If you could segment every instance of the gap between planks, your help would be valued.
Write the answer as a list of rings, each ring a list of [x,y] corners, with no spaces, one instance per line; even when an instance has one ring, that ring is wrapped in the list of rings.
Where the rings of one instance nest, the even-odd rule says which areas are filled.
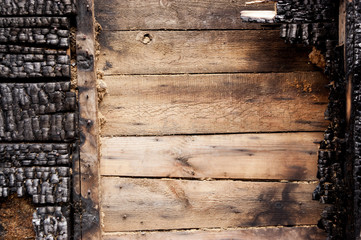
[[[193,181],[198,181],[203,182],[205,181],[210,182],[221,181],[238,182],[242,182],[269,183],[284,183],[305,184],[316,184],[320,182],[317,180],[291,180],[283,179],[285,180],[271,179],[244,179],[238,178],[240,179],[234,178],[203,178],[205,179],[199,178],[175,177],[164,177],[142,176],[129,176],[123,175],[125,176],[113,175],[101,175],[101,178],[117,178],[124,179],[122,178],[129,179],[144,179],[165,180],[172,180]]]
[[[273,134],[292,133],[324,133],[324,131],[278,131],[266,132],[258,131],[256,132],[234,132],[214,133],[202,133],[176,134],[178,133],[173,134],[149,135],[150,134],[142,135],[139,134],[135,135],[104,135],[100,136],[103,138],[107,138],[126,137],[158,137],[177,136],[204,136],[223,135],[238,135],[257,134]]]
[[[119,29],[113,29],[115,30],[105,29],[101,31],[106,32],[128,32],[147,31],[159,31],[172,32],[176,31],[179,32],[196,31],[200,32],[211,31],[250,31],[269,30],[276,30],[281,24],[276,23],[272,23],[268,24],[266,23],[262,23],[264,24],[259,24],[260,26],[264,28],[265,29],[260,28],[256,28],[252,29],[253,28],[245,29],[195,29],[191,28],[187,29],[168,29],[164,28],[154,29],[146,29],[148,28],[140,29],[125,29],[127,30]]]
[[[253,73],[245,72],[215,72],[195,73],[185,73],[187,72],[181,73],[157,73],[151,74],[153,73],[145,74],[141,74],[134,73],[130,74],[116,73],[112,74],[114,73],[105,74],[104,76],[114,77],[119,76],[119,77],[124,76],[145,76],[143,77],[150,76],[189,76],[196,75],[194,76],[201,75],[227,75],[248,74],[295,74],[300,73],[298,74],[311,73],[320,73],[321,71],[315,69],[313,70],[293,71],[294,72],[287,71],[271,72],[273,71],[265,72],[257,72]]]

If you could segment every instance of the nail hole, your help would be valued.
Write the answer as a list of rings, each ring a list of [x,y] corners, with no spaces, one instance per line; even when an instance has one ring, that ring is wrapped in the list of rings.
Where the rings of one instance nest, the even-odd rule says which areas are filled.
[[[152,40],[152,36],[151,35],[147,33],[146,35],[145,33],[142,39],[142,43],[145,44],[149,44]]]

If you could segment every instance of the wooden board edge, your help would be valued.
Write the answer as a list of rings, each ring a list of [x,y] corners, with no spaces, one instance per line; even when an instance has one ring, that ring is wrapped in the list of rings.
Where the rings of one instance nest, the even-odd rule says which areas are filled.
[[[77,0],[77,28],[76,39],[77,69],[78,92],[79,106],[79,129],[80,133],[79,156],[79,182],[80,186],[73,186],[78,192],[74,196],[80,204],[78,214],[75,219],[79,218],[80,222],[80,233],[75,233],[76,239],[96,240],[101,239],[99,191],[100,180],[98,171],[99,153],[99,134],[97,110],[98,106],[98,98],[96,86],[95,59],[95,37],[94,0]]]
[[[323,132],[300,132],[298,133],[250,134],[230,134],[208,135],[177,136],[116,137],[101,137],[100,176],[105,177],[109,176],[130,177],[180,178],[187,179],[211,179],[222,180],[229,179],[267,181],[316,181],[318,148],[316,143],[323,137]],[[288,163],[279,160],[287,157],[276,153],[284,151],[272,146],[282,146],[285,142],[298,147],[289,149],[289,146],[285,147],[289,151]],[[259,156],[264,150],[257,151],[257,144],[267,148],[270,152],[265,162],[261,160],[264,155]],[[142,150],[132,148],[136,142],[140,144]],[[255,166],[264,166],[263,170],[257,170]],[[235,165],[232,169],[228,167],[231,162]],[[221,165],[225,165],[220,158],[227,162],[226,167]],[[242,144],[242,142],[250,142],[250,144]],[[155,156],[162,153],[162,157]],[[273,145],[268,144],[271,140]]]
[[[324,231],[312,225],[313,226],[299,226],[287,227],[279,226],[271,227],[227,229],[200,229],[176,231],[166,231],[158,232],[160,231],[132,232],[107,232],[103,233],[102,238],[104,240],[156,240],[154,239],[173,240],[187,239],[192,240],[215,240],[220,238],[225,239],[238,239],[269,240],[273,233],[274,239],[284,240],[293,239],[310,239],[319,240],[327,238]]]

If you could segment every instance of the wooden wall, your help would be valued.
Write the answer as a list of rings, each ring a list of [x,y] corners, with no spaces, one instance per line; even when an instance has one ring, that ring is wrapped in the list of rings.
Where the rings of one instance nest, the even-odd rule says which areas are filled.
[[[239,19],[240,11],[245,9],[245,0],[201,0],[197,1],[183,0],[109,0],[105,1],[95,0],[95,15],[103,29],[99,39],[101,48],[97,67],[104,72],[104,80],[108,87],[108,94],[100,104],[100,111],[107,121],[101,131],[101,158],[100,165],[103,239],[115,239],[268,239],[275,235],[279,239],[324,239],[323,233],[315,227],[324,206],[310,199],[316,184],[317,141],[322,140],[322,132],[327,127],[323,114],[328,102],[327,79],[308,62],[309,49],[287,45],[280,40],[278,29],[254,24],[245,24]],[[272,9],[273,5],[265,4],[260,6],[251,6],[246,9]]]

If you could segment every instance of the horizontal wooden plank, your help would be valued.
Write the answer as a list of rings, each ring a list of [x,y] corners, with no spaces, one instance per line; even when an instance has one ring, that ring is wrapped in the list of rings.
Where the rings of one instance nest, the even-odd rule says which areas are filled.
[[[261,134],[186,136],[146,137],[128,137],[102,138],[102,156],[100,164],[101,175],[116,176],[166,177],[205,178],[221,178],[297,180],[316,180],[318,144],[313,143],[322,140],[323,133],[284,133],[282,134]]]
[[[153,232],[118,233],[118,234],[103,234],[103,240],[160,240],[158,239],[167,240],[218,240],[222,239],[243,240],[267,240],[271,239],[284,240],[322,240],[326,239],[326,235],[324,231],[319,229],[316,227],[272,227],[268,228],[250,228],[246,229],[224,230],[195,230],[185,231]]]
[[[279,38],[279,30],[260,31],[256,30],[247,30],[243,31],[104,31],[100,36],[101,53],[98,66],[104,70],[105,75],[114,74],[142,74],[187,73],[209,73],[240,72],[275,72],[313,70],[313,66],[308,63],[308,49],[300,46],[296,47],[285,43]]]
[[[202,133],[257,132],[288,131],[323,131],[327,125],[324,119],[324,113],[328,100],[328,91],[324,86],[328,81],[321,73],[311,72],[298,72],[281,74],[232,74],[202,75],[128,76],[124,75],[108,76],[104,79],[108,86],[109,94],[101,104],[100,109],[107,121],[102,131],[102,136],[137,135],[189,134]]]
[[[242,22],[240,18],[240,12],[243,10],[274,10],[274,4],[246,5],[247,0],[230,1],[228,0],[202,0],[198,1],[186,0],[150,0],[146,1],[132,0],[125,1],[119,0],[108,0],[106,1],[95,1],[95,10],[96,18],[105,30],[122,30],[145,29],[242,29],[246,28],[251,29],[263,27],[259,24],[251,24]]]
[[[102,207],[104,232],[113,232],[144,230],[201,228],[220,227],[224,228],[231,227],[290,225],[307,225],[316,224],[322,211],[325,206],[313,200],[311,196],[316,184],[283,183],[273,182],[210,181],[200,181],[157,179],[137,179],[113,177],[103,177],[101,182],[102,186]]]

